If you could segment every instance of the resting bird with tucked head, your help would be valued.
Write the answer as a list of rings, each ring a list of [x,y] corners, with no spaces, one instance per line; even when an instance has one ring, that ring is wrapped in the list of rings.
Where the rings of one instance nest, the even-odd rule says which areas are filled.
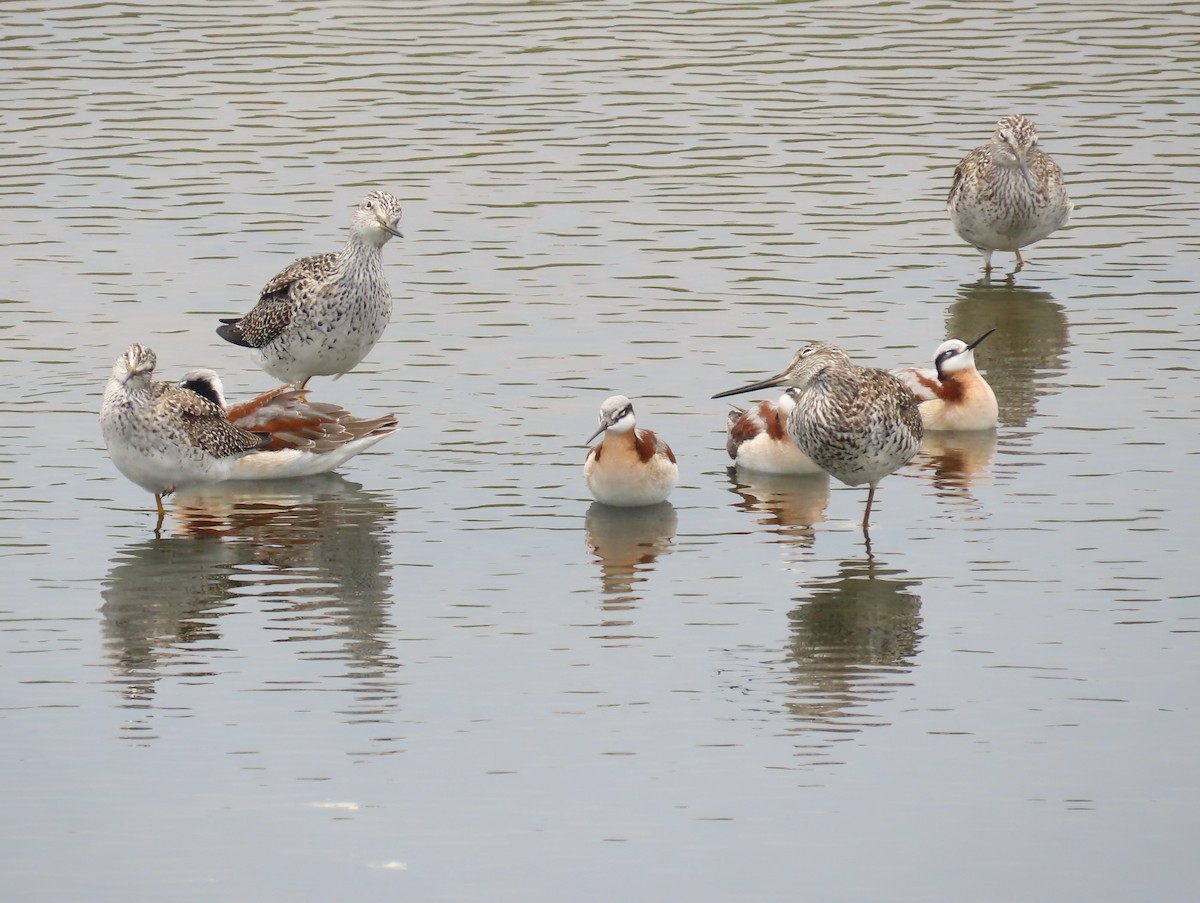
[[[117,359],[105,389],[99,423],[114,466],[128,479],[155,495],[160,528],[165,511],[162,498],[181,488],[230,480],[274,479],[309,475],[330,471],[394,431],[397,423],[393,415],[362,421],[335,405],[308,403],[301,394],[284,387],[227,411],[221,381],[211,370],[191,371],[181,384],[152,380],[157,360],[153,350],[136,343]]]

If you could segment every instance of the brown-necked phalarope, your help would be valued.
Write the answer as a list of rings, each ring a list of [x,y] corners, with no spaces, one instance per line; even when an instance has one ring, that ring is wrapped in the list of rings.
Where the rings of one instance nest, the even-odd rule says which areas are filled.
[[[1045,238],[1068,222],[1073,207],[1064,184],[1061,168],[1039,145],[1039,139],[1033,122],[1025,116],[1013,115],[999,119],[992,141],[969,152],[957,166],[947,200],[947,209],[956,232],[982,253],[986,272],[990,272],[992,254],[998,250],[1016,252],[1017,272],[1025,265],[1020,249]]]
[[[678,469],[675,457],[669,446],[649,430],[636,428],[633,406],[627,397],[618,395],[606,399],[601,406],[598,429],[587,439],[588,444],[603,432],[602,441],[590,449],[585,462],[585,481],[595,500],[606,505],[625,507],[652,505],[664,501],[678,482]]]
[[[353,369],[370,352],[391,320],[392,296],[383,269],[381,249],[392,236],[400,236],[401,202],[386,192],[374,191],[355,209],[346,246],[339,252],[305,257],[294,262],[265,286],[255,307],[243,317],[222,319],[216,333],[233,344],[256,349],[258,362],[269,374],[302,390],[313,375],[341,375]]]
[[[815,343],[802,348],[784,371],[763,381],[712,396],[717,398],[784,385],[799,389],[794,412],[789,418],[789,433],[796,444],[822,469],[849,486],[870,485],[862,526],[867,530],[877,483],[909,461],[918,451],[923,432],[917,401],[904,383],[884,369],[856,366],[840,347],[827,343]]]
[[[909,388],[920,403],[919,408],[924,428],[927,432],[950,431],[970,432],[995,429],[998,421],[998,404],[993,390],[976,367],[973,350],[993,333],[993,328],[969,344],[959,339],[949,339],[937,347],[935,354],[935,369],[919,368],[906,368],[893,371]]]
[[[727,441],[726,447],[730,457],[739,469],[771,474],[815,474],[823,472],[808,456],[797,447],[788,432],[788,422],[796,405],[797,389],[787,388],[776,402],[764,400],[746,410],[732,406],[726,422]]]

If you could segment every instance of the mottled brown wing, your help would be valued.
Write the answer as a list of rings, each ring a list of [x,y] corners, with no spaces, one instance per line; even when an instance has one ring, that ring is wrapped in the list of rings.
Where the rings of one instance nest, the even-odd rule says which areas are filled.
[[[333,272],[337,258],[336,252],[302,258],[288,266],[265,286],[255,307],[244,317],[222,321],[223,325],[216,330],[220,336],[230,342],[244,347],[261,348],[277,338],[289,325],[308,286],[321,282]]]
[[[226,457],[260,448],[267,441],[264,435],[242,429],[229,423],[224,412],[216,404],[194,392],[169,383],[159,383],[160,393],[157,403],[158,412],[165,418],[177,417],[196,446],[216,457]]]
[[[260,302],[278,298],[295,297],[297,289],[305,283],[317,283],[328,277],[335,268],[338,256],[337,252],[302,258],[294,262],[267,283],[260,294]]]

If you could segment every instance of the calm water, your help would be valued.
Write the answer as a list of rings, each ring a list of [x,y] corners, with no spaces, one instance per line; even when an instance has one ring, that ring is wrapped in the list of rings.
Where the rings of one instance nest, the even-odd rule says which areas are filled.
[[[1200,188],[1200,15],[1179,3],[919,3],[624,2],[103,4],[10,0],[0,7],[0,246],[4,251],[0,543],[10,588],[0,605],[0,892],[6,900],[1055,900],[1186,900],[1200,877],[1192,847],[1200,822],[1200,599],[1196,575]],[[247,311],[262,284],[295,256],[340,247],[353,204],[377,186],[406,199],[406,235],[384,251],[398,307],[384,340],[357,371],[315,391],[360,413],[398,411],[403,430],[326,479],[181,493],[156,539],[151,497],[115,473],[95,416],[112,359],[135,339],[156,349],[163,378],[211,365],[239,398],[271,385],[244,352],[212,334],[217,318]],[[993,440],[939,440],[881,486],[869,554],[856,525],[866,493],[820,479],[780,480],[727,472],[719,391],[779,370],[802,341],[828,338],[882,367],[924,363],[947,335],[971,339],[996,326],[977,356],[1000,397],[1002,426]],[[1009,111],[1033,115],[1077,202],[1073,224],[1030,250],[1024,272],[983,282],[979,255],[954,237],[942,209],[953,165]],[[683,477],[669,505],[623,514],[592,506],[582,483],[582,448],[604,396],[624,392],[679,453]]]

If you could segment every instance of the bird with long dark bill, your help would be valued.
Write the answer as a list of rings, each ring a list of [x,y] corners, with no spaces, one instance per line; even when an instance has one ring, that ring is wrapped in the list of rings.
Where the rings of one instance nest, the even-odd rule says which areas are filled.
[[[794,442],[818,467],[849,486],[867,484],[869,488],[862,526],[867,531],[878,482],[907,463],[917,452],[924,432],[916,398],[903,382],[886,370],[855,365],[844,350],[833,344],[821,342],[803,346],[783,372],[764,380],[712,396],[718,398],[786,385],[799,390],[795,398],[796,405],[788,420],[788,432]]]

